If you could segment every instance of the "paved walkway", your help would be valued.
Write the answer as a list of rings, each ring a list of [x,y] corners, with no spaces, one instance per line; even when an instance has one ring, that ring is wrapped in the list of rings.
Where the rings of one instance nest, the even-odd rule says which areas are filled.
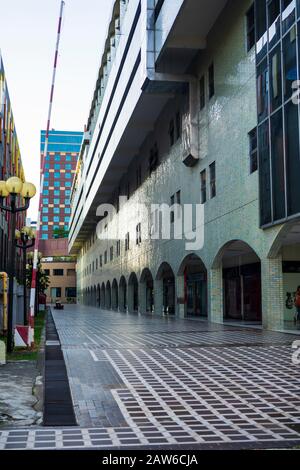
[[[300,444],[300,367],[292,364],[292,342],[300,337],[285,334],[246,328],[209,324],[203,321],[129,315],[80,306],[67,306],[64,311],[52,311],[64,353],[76,416],[79,427],[66,429],[43,429],[8,432],[0,432],[0,448],[131,448],[135,446],[209,448],[288,447]]]

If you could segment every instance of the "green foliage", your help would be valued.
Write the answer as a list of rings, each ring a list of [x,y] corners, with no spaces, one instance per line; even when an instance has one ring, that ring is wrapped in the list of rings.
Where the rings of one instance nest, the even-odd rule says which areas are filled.
[[[49,277],[41,267],[41,265],[38,266],[37,279],[39,293],[45,293],[50,284],[50,280]],[[31,287],[32,273],[32,265],[29,265],[26,272],[26,277],[27,287],[29,288]]]
[[[58,239],[64,238],[68,238],[69,231],[63,228],[58,228],[53,230],[53,238]]]

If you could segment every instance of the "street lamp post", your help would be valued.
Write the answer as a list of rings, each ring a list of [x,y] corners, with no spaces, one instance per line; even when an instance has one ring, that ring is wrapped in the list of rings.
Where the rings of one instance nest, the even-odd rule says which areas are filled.
[[[27,310],[27,299],[26,266],[27,266],[26,251],[30,248],[34,246],[35,242],[35,232],[29,227],[23,227],[20,232],[16,229],[15,242],[16,247],[22,249],[23,261],[23,305],[24,325],[28,325]],[[19,239],[20,243],[17,243]]]
[[[25,182],[23,183],[19,177],[12,177],[5,181],[0,181],[0,209],[10,213],[11,215],[10,221],[11,225],[10,229],[11,237],[10,253],[8,274],[9,274],[8,310],[8,320],[7,343],[7,352],[10,353],[13,351],[13,304],[14,286],[15,264],[15,258],[16,248],[15,244],[16,214],[19,212],[25,211],[29,208],[30,200],[36,193],[36,187],[31,183]],[[25,199],[25,205],[17,207],[17,196],[20,195]],[[10,197],[8,206],[4,204],[4,199]]]

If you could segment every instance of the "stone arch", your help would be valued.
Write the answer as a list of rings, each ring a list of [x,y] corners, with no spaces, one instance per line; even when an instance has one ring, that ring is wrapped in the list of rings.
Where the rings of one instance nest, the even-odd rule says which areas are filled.
[[[140,288],[139,293],[140,313],[154,313],[154,280],[151,272],[149,268],[144,268],[140,277]]]
[[[166,315],[174,315],[176,312],[176,304],[175,300],[176,294],[175,277],[174,272],[172,268],[167,262],[163,262],[160,266],[157,272],[155,280],[156,280],[155,295],[156,299],[154,308]]]
[[[208,311],[207,268],[199,256],[194,253],[189,253],[182,261],[179,267],[177,275],[177,294],[179,305],[180,316],[196,316],[207,317]]]
[[[128,284],[128,310],[130,313],[134,313],[138,312],[139,307],[139,303],[138,280],[137,276],[133,271],[129,277]]]
[[[242,240],[231,240],[222,246],[214,259],[211,272],[211,301],[212,319],[217,317],[219,321],[227,320],[234,321],[249,321],[261,323],[262,319],[262,298],[261,275],[261,261],[255,250],[247,243]]]

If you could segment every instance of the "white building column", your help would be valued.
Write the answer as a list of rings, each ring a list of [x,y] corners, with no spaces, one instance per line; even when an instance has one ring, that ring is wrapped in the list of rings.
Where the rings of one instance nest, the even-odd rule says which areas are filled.
[[[275,258],[266,258],[261,260],[262,295],[262,317],[263,327],[267,329],[283,329],[284,323],[284,299],[283,284],[282,261],[281,254]]]
[[[186,306],[184,302],[185,298],[184,281],[184,275],[178,275],[176,280],[177,304],[177,314],[180,318],[184,318],[185,316]]]
[[[208,317],[211,322],[216,323],[223,323],[223,286],[222,271],[222,267],[218,267],[210,270],[209,275],[208,291],[210,308],[208,313]]]

